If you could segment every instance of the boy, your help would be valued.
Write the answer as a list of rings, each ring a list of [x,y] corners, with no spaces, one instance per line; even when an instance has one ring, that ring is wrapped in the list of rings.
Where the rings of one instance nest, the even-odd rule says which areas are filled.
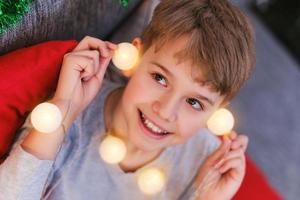
[[[56,92],[50,101],[58,106],[65,117],[63,124],[57,131],[51,134],[42,134],[34,130],[25,129],[24,140],[20,139],[11,155],[1,167],[0,173],[1,198],[10,199],[84,199],[199,199],[231,199],[238,189],[245,173],[245,160],[244,153],[247,146],[247,137],[233,133],[228,137],[224,137],[220,146],[218,139],[205,130],[206,122],[212,113],[229,102],[248,78],[254,63],[253,34],[247,19],[239,10],[223,0],[162,0],[155,10],[152,20],[143,33],[141,38],[134,39],[133,43],[139,50],[141,57],[137,66],[125,88],[103,79],[107,66],[117,45],[86,36],[73,51],[65,56],[62,67]],[[166,172],[167,180],[164,190],[155,196],[144,195],[138,190],[135,179],[138,171],[151,166],[161,167]],[[126,143],[127,151],[125,159],[118,165],[109,165],[99,157],[98,147],[102,139],[108,132],[122,139]]]

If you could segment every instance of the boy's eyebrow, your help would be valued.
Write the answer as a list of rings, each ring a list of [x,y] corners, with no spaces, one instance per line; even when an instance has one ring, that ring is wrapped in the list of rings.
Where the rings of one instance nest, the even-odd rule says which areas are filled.
[[[155,65],[162,69],[167,75],[168,73],[168,75],[173,77],[173,74],[165,67],[159,63],[158,63],[155,61],[151,61],[150,63]]]
[[[173,74],[165,67],[159,63],[158,63],[155,61],[151,61],[150,63],[155,65],[162,69],[167,75],[168,73],[168,75],[173,77]],[[197,93],[197,98],[207,101],[212,107],[214,104],[214,102],[208,98],[202,95],[198,94]],[[201,85],[200,83],[199,85]]]
[[[198,98],[206,101],[212,106],[214,105],[214,102],[208,98],[199,94],[197,96]]]

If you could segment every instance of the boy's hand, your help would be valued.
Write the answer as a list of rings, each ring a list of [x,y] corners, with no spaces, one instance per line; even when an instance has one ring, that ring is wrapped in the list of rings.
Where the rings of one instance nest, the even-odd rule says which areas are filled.
[[[113,55],[114,50],[118,47],[115,44],[87,36],[79,43],[73,51],[65,55],[64,58],[55,95],[51,101],[56,103],[62,109],[63,116],[68,115],[69,121],[74,120],[81,111],[88,105],[98,92],[101,87],[104,75],[108,65]]]
[[[204,163],[199,170],[198,175],[195,182],[197,190],[198,196],[196,199],[200,200],[204,199],[217,200],[221,199],[228,200],[232,198],[238,190],[241,184],[245,174],[245,151],[247,147],[248,143],[248,137],[244,135],[237,136],[236,132],[232,132],[229,136],[224,136],[223,141],[219,148],[211,155],[207,159]]]

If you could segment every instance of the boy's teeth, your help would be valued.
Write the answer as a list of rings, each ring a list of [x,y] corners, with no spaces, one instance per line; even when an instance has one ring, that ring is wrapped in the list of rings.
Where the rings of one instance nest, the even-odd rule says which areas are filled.
[[[147,119],[145,119],[145,123],[147,127],[151,129],[152,131],[160,133],[163,131],[157,127]]]
[[[144,120],[144,124],[153,131],[153,132],[166,134],[167,132],[162,130],[156,126],[150,121],[147,119],[146,119],[144,114],[142,114],[142,116]]]

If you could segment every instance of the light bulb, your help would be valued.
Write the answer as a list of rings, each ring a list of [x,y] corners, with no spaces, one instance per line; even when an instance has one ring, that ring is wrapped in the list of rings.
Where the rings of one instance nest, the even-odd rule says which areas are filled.
[[[217,135],[225,135],[229,133],[232,129],[234,125],[234,118],[230,111],[226,109],[222,108],[222,109],[217,110],[209,119],[207,122],[208,129],[213,133]]]
[[[127,43],[126,42],[118,44],[118,48],[116,49],[112,58],[112,61],[114,65],[118,68],[122,70],[129,70],[134,67],[138,59],[138,51],[136,47],[130,43]]]
[[[50,133],[53,132],[58,129],[61,124],[62,120],[62,115],[60,109],[54,104],[45,102],[38,105],[34,108],[31,114],[31,122],[34,128],[40,132],[46,133]]]
[[[144,193],[148,195],[152,195],[156,194],[162,190],[166,182],[166,177],[165,173],[161,170],[155,167],[152,167],[144,169],[138,174],[138,179],[137,179],[140,190]]]
[[[120,139],[116,137],[109,135],[108,136],[104,138],[99,147],[99,153],[104,161],[111,164],[115,164],[121,162],[125,157],[127,151],[125,143]]]

